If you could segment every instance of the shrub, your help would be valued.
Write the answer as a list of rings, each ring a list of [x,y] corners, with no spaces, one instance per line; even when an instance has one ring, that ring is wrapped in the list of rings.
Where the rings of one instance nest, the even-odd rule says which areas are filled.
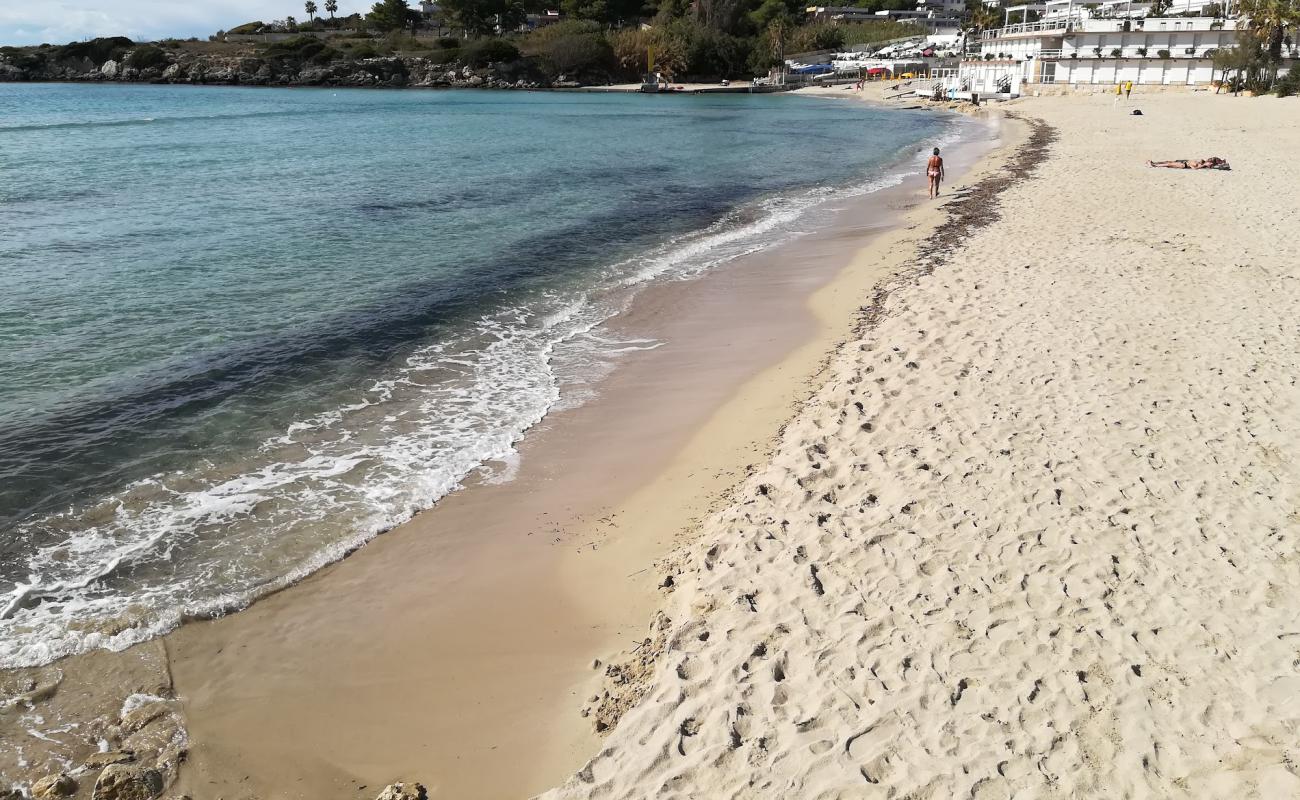
[[[1278,97],[1288,97],[1300,94],[1300,66],[1293,65],[1288,73],[1279,78],[1274,87],[1276,93]]]
[[[535,31],[522,41],[522,51],[535,58],[543,73],[552,78],[562,75],[594,75],[608,76],[616,64],[615,53],[598,22],[576,20],[563,22]]]
[[[386,53],[407,52],[421,49],[422,45],[415,37],[402,31],[391,31],[383,37],[382,44],[380,49]]]
[[[1121,48],[1113,48],[1110,52],[1111,57],[1117,59],[1122,56],[1122,52]]]
[[[520,50],[512,43],[500,38],[486,38],[469,42],[461,48],[461,54],[464,61],[472,67],[480,67],[492,63],[517,61],[520,57]]]
[[[260,21],[256,21],[239,25],[226,32],[227,34],[244,35],[249,35],[258,33],[264,27],[264,23]]]
[[[1171,52],[1167,49],[1161,49],[1157,51],[1157,56],[1162,59],[1169,59],[1171,56]]]
[[[459,50],[462,42],[459,38],[451,37],[440,37],[436,42],[436,47],[443,50]]]
[[[616,64],[612,48],[603,35],[577,34],[552,40],[543,44],[535,53],[543,73],[552,77],[560,75],[608,77]]]
[[[833,23],[818,23],[800,26],[792,31],[785,48],[788,54],[793,54],[825,50],[840,50],[844,44],[845,29]]]
[[[45,54],[38,51],[34,52],[15,47],[0,47],[0,57],[22,70],[37,70],[45,64]]]
[[[127,66],[139,69],[164,68],[169,64],[169,60],[164,50],[152,45],[142,45],[131,52],[126,61]]]
[[[665,27],[659,26],[649,30],[625,29],[613,32],[608,38],[618,67],[624,76],[639,79],[646,73],[648,52],[653,48],[655,70],[670,78],[684,74],[686,69],[686,55],[684,45],[679,39],[669,36]]]
[[[687,75],[704,80],[738,77],[745,71],[752,47],[749,41],[707,27],[698,27],[686,42]]]
[[[130,39],[125,37],[108,37],[94,39],[84,42],[75,42],[55,48],[54,56],[57,61],[67,59],[74,60],[87,59],[96,64],[102,64],[110,60],[120,60],[126,51],[134,46],[134,42]]]
[[[374,45],[368,42],[353,45],[349,44],[351,57],[359,60],[379,57],[380,53]]]
[[[273,43],[265,49],[264,54],[267,59],[297,65],[307,63],[326,64],[343,56],[320,39],[309,36],[300,36],[285,41]]]
[[[457,61],[460,57],[460,53],[459,48],[446,48],[436,47],[426,54],[426,58],[435,63],[446,64]]]
[[[1140,57],[1145,57],[1148,52],[1148,47],[1138,47],[1136,50],[1137,55]]]

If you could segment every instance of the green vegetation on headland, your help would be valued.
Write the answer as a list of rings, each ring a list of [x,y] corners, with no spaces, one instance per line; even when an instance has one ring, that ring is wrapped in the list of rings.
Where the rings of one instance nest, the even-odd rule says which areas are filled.
[[[747,79],[765,74],[789,55],[878,43],[925,34],[919,25],[885,19],[862,23],[810,22],[805,5],[797,0],[558,0],[558,9],[543,0],[443,0],[412,9],[407,0],[378,0],[369,13],[337,17],[337,0],[305,1],[306,20],[251,21],[200,41],[196,39],[139,44],[122,37],[26,48],[0,47],[0,81],[122,81],[272,85],[525,87],[636,82],[652,69],[673,82]],[[1290,47],[1300,27],[1300,0],[1239,0],[1238,10],[1251,24],[1243,26],[1237,45],[1214,54],[1225,85],[1256,93],[1300,94],[1300,69],[1280,76],[1284,45]],[[1002,24],[1003,13],[979,0],[968,0],[961,27],[969,34]],[[916,0],[851,0],[852,5],[874,10],[912,7]]]
[[[336,2],[323,3],[329,19],[318,18],[316,3],[307,2],[308,21],[251,22],[219,33],[206,42],[195,40],[139,44],[118,36],[59,46],[0,48],[0,80],[107,80],[180,83],[230,83],[260,85],[537,86],[640,81],[649,66],[674,81],[741,79],[764,74],[786,54],[837,48],[923,34],[917,26],[885,20],[858,24],[802,23],[804,4],[788,0],[560,0],[561,21],[555,23],[539,0],[444,0],[435,19],[412,10],[405,0],[380,0],[367,15],[333,18]],[[858,0],[862,5],[909,4],[908,0]]]

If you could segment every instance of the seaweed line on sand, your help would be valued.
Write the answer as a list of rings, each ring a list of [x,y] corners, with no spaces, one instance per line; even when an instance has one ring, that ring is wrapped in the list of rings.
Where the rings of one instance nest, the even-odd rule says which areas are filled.
[[[1057,136],[1056,130],[1041,120],[1008,114],[1030,126],[1030,134],[1004,166],[954,195],[945,205],[946,218],[918,245],[913,268],[901,271],[875,288],[869,303],[863,306],[850,339],[837,344],[822,361],[810,384],[810,396],[796,404],[791,417],[798,416],[832,361],[850,340],[858,339],[884,317],[888,297],[946,264],[949,255],[976,231],[999,220],[1000,195],[1011,186],[1032,176]],[[663,609],[655,613],[647,629],[647,637],[604,664],[601,689],[580,712],[591,721],[596,733],[604,737],[613,731],[624,714],[636,706],[649,692],[659,660],[669,648],[672,622]],[[676,579],[672,576],[686,570],[687,553],[682,549],[655,565],[667,573],[660,587],[671,592]],[[735,497],[739,487],[735,485],[717,497],[709,513],[714,513]],[[769,458],[788,425],[788,420],[769,442],[764,455]]]

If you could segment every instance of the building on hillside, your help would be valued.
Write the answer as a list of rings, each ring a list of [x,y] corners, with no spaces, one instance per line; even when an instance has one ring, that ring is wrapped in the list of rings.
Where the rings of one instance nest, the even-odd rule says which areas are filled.
[[[854,22],[873,21],[877,19],[873,11],[864,8],[852,7],[807,7],[806,12],[810,21],[819,22]]]
[[[934,10],[888,10],[872,11],[868,9],[856,7],[806,7],[809,22],[854,22],[891,21],[912,23],[923,29],[928,33],[950,33],[958,30],[962,21],[958,18],[938,15]]]
[[[561,12],[557,10],[545,10],[539,13],[530,13],[526,15],[524,27],[528,30],[534,30],[555,24],[563,20],[563,16]]]
[[[1219,17],[1148,17],[1148,3],[1105,3],[1089,8],[1070,0],[1051,0],[1046,3],[1015,6],[1005,10],[1003,27],[982,32],[977,52],[968,52],[956,71],[944,77],[944,89],[955,93],[978,92],[981,96],[1020,95],[1027,86],[1111,86],[1129,81],[1141,85],[1192,86],[1210,85],[1219,75],[1212,60],[1215,52],[1236,44],[1238,20]],[[1041,18],[1032,21],[1030,12],[1037,12]],[[1132,16],[1115,16],[1130,11]]]
[[[965,12],[965,0],[917,0],[916,10],[931,15],[941,17],[959,17]]]

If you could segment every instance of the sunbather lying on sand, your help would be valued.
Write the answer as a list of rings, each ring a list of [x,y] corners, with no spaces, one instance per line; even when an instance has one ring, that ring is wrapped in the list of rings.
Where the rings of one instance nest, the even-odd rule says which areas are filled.
[[[1148,161],[1148,166],[1178,169],[1207,169],[1230,170],[1231,168],[1226,160],[1219,157],[1210,157],[1203,159],[1160,161]]]

